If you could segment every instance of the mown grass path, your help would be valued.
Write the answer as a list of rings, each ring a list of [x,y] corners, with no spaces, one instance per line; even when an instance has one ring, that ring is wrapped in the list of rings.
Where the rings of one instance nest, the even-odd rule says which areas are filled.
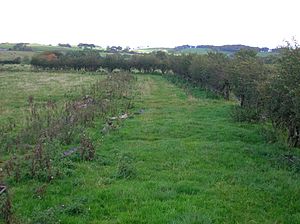
[[[70,178],[56,181],[49,185],[43,199],[37,199],[23,193],[28,190],[28,185],[15,189],[17,211],[22,217],[30,216],[39,210],[71,205],[67,211],[56,215],[64,223],[173,223],[300,223],[300,175],[283,167],[277,162],[278,146],[266,144],[255,125],[238,124],[231,121],[229,114],[232,103],[223,101],[189,96],[181,89],[169,83],[160,76],[139,76],[138,80],[141,93],[136,102],[136,109],[145,108],[145,112],[125,121],[120,129],[107,135],[97,150],[101,159],[95,162],[85,162],[80,164],[75,173]],[[128,179],[115,177],[119,165],[118,158],[125,154],[132,159],[129,168],[135,169],[136,176]],[[98,129],[94,133],[95,140],[100,135]]]

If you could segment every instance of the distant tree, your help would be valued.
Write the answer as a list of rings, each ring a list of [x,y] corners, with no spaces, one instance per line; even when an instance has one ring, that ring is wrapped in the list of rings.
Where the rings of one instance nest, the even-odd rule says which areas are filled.
[[[124,53],[130,53],[131,48],[128,46],[126,46],[123,50]]]
[[[77,46],[80,48],[87,48],[92,49],[96,47],[96,45],[92,44],[83,43],[79,43]]]
[[[110,53],[117,53],[122,51],[122,47],[120,46],[110,46],[112,47],[107,46],[106,51]]]
[[[63,47],[71,48],[72,46],[71,45],[67,43],[68,44],[63,44],[59,43],[58,46]]]
[[[268,52],[269,50],[269,48],[265,47],[261,48],[258,50],[261,52]]]
[[[17,51],[32,51],[31,47],[26,46],[29,44],[27,43],[18,43],[14,45],[12,49],[12,50]]]

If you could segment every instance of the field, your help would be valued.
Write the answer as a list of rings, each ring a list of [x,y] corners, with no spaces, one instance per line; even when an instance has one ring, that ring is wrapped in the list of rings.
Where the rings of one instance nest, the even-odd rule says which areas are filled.
[[[0,43],[0,57],[0,61],[9,60],[13,60],[17,58],[21,58],[21,61],[28,64],[33,56],[39,53],[47,51],[56,51],[63,52],[80,50],[80,48],[76,47],[69,48],[63,47],[46,45],[36,44],[28,44],[27,47],[30,47],[32,51],[19,51],[7,50],[13,48],[15,44],[7,43]],[[6,51],[1,49],[7,49]]]
[[[22,59],[22,62],[25,58],[25,61],[29,62],[29,61],[32,57],[33,56],[35,55],[35,52],[33,52],[27,51],[29,52],[23,51],[0,51],[0,61],[11,60],[13,60],[19,57],[20,58]]]
[[[87,74],[72,73],[42,72],[34,72],[27,71],[23,72],[0,72],[0,125],[11,119],[18,121],[23,120],[27,113],[29,96],[33,96],[36,102],[40,103],[47,102],[48,99],[57,102],[61,100],[65,97],[65,94],[73,95],[79,95],[82,87],[90,84],[100,78],[98,76]]]
[[[36,52],[53,51],[61,51],[63,52],[73,50],[77,50],[81,49],[75,46],[74,46],[71,48],[56,46],[49,45],[37,44],[27,44],[26,46],[32,49],[32,52]],[[15,44],[11,43],[0,43],[0,48],[7,49],[13,48]]]
[[[168,52],[168,51],[172,49],[170,48],[138,48],[133,50],[135,51],[133,52],[142,53],[149,53],[157,51],[163,51]]]
[[[137,75],[136,94],[130,118],[121,123],[119,128],[102,137],[99,124],[92,126],[88,130],[96,146],[96,159],[92,161],[77,161],[71,164],[72,174],[46,183],[36,180],[10,182],[14,216],[23,223],[173,223],[300,223],[300,194],[299,163],[292,167],[287,159],[291,152],[281,143],[268,144],[261,125],[238,123],[233,122],[230,116],[230,111],[235,102],[212,98],[204,91],[197,89],[191,91],[182,89],[159,75]],[[1,99],[0,123],[4,123],[10,117],[16,120],[23,120],[28,97],[32,94],[41,104],[50,98],[58,102],[64,98],[66,93],[79,95],[78,86],[87,86],[100,77],[96,75],[84,74],[37,72],[0,72]]]
[[[176,50],[176,51],[172,48],[142,48],[140,49],[135,49],[134,51],[138,53],[149,53],[157,51],[162,51],[167,52],[173,54],[195,54],[204,55],[208,53],[209,52],[213,52],[215,51],[209,48],[188,48],[180,50]],[[262,52],[258,52],[258,56],[260,57],[277,56],[278,56],[278,53]],[[217,52],[222,53],[228,56],[230,56],[234,55],[234,52],[226,51],[219,51]]]

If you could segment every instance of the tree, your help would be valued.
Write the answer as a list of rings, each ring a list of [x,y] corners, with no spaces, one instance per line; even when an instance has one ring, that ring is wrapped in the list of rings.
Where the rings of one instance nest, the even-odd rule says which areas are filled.
[[[288,133],[288,141],[289,145],[293,147],[300,146],[300,72],[300,50],[299,46],[295,41],[294,45],[288,44],[283,51],[282,56],[279,60],[278,74],[273,78],[268,89],[267,102],[266,106],[267,108],[268,114],[276,128],[281,128],[286,129]]]
[[[162,51],[158,51],[154,53],[156,58],[158,59],[158,61],[157,68],[161,70],[162,74],[166,74],[165,73],[169,68],[170,70],[170,65],[169,58],[166,52]]]
[[[258,58],[255,51],[249,50],[245,50],[243,49],[236,53],[230,67],[230,79],[232,83],[232,88],[235,95],[239,98],[241,107],[255,108],[257,110],[262,102],[261,101],[261,97],[259,91],[259,85],[264,82],[265,78],[266,78],[265,73],[265,69],[263,64]]]
[[[86,49],[87,48],[92,49],[96,47],[96,45],[92,44],[83,43],[79,43],[77,46],[80,48],[82,48]]]
[[[181,76],[185,79],[187,80],[191,80],[190,72],[190,68],[192,61],[193,56],[191,55],[182,55],[178,56],[176,55],[172,55],[174,56],[170,57],[170,65],[173,72]]]
[[[190,64],[189,70],[192,80],[203,87],[222,95],[225,99],[229,100],[230,85],[227,68],[229,63],[229,58],[225,54],[214,52],[210,52],[206,55],[194,55],[192,59],[191,66]]]
[[[229,100],[230,88],[230,84],[228,72],[228,67],[229,61],[228,57],[224,54],[216,52],[210,52],[206,55],[207,59],[206,71],[208,75],[207,86],[212,90],[218,93],[224,97],[225,99]]]
[[[72,46],[71,45],[67,43],[68,44],[63,44],[59,43],[58,46],[63,47],[71,48]]]

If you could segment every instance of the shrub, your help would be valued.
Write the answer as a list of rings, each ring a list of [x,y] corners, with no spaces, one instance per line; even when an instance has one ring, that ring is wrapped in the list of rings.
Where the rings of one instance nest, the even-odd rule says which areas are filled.
[[[231,112],[231,116],[234,121],[241,122],[257,122],[261,120],[261,118],[260,113],[256,110],[252,108],[243,108],[239,106],[234,106]]]

